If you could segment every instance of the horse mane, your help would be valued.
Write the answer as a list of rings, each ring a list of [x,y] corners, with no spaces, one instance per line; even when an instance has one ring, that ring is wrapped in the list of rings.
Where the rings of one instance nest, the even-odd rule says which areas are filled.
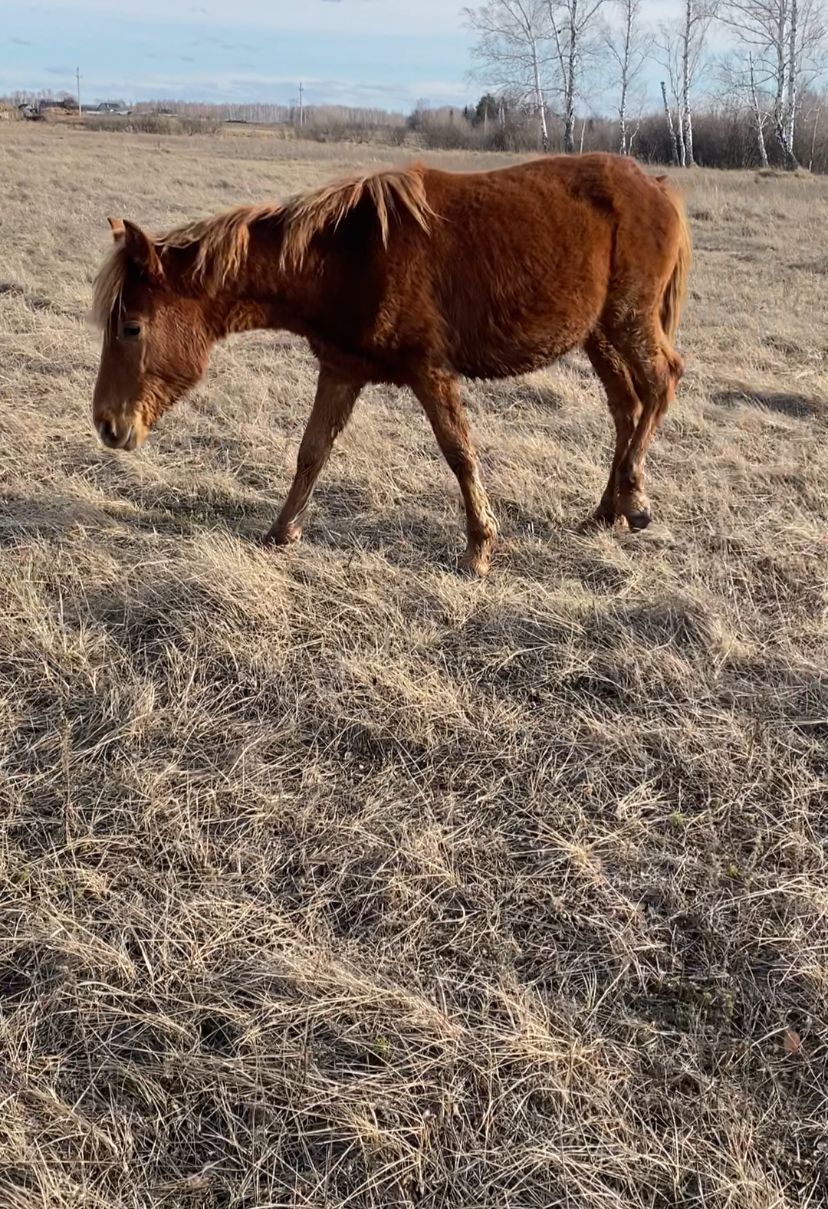
[[[423,165],[416,164],[406,168],[387,170],[347,177],[279,203],[237,207],[214,216],[179,227],[163,235],[151,237],[160,255],[164,249],[198,247],[191,278],[212,294],[238,277],[247,260],[251,226],[262,221],[279,220],[282,231],[280,268],[300,269],[315,236],[327,228],[335,229],[365,198],[374,208],[383,244],[387,249],[391,218],[408,214],[426,234],[434,214],[426,196]],[[129,267],[123,243],[119,241],[105,260],[95,280],[92,315],[98,326],[105,327],[122,294]]]

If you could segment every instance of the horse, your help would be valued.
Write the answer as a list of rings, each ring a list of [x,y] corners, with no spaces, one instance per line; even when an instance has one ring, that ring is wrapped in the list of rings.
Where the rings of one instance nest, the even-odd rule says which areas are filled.
[[[126,219],[109,218],[114,243],[95,280],[93,316],[104,333],[93,399],[93,420],[103,444],[122,451],[138,448],[162,415],[203,378],[212,345],[232,333],[283,328],[306,339],[320,364],[316,391],[287,498],[264,542],[281,545],[297,541],[315,483],[365,384],[384,383],[410,388],[425,411],[445,460],[458,481],[466,512],[467,546],[459,564],[471,574],[487,574],[498,529],[481,477],[460,389],[460,379],[497,379],[532,372],[581,346],[604,387],[617,434],[609,479],[594,516],[597,523],[643,529],[652,519],[643,474],[645,454],[685,368],[674,346],[692,256],[684,205],[665,177],[650,176],[631,158],[607,154],[547,157],[495,170],[455,173],[420,164],[348,177],[280,203],[241,207],[153,236]]]

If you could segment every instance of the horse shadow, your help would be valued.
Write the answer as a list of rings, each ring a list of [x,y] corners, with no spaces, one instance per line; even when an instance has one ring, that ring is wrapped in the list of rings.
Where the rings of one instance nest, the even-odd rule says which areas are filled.
[[[763,390],[740,384],[732,384],[712,393],[711,401],[720,406],[733,408],[747,404],[762,407],[781,415],[798,419],[828,419],[828,405],[825,400],[792,392],[778,392]]]
[[[402,495],[391,504],[378,504],[370,491],[358,483],[340,480],[318,487],[305,524],[304,540],[311,547],[328,550],[333,556],[350,558],[358,554],[370,554],[401,570],[411,571],[433,569],[454,570],[465,543],[465,525],[459,498],[447,497],[442,504],[430,495]]]
[[[50,492],[48,498],[5,491],[0,496],[0,546],[9,547],[39,538],[47,541],[64,540],[74,531],[96,529],[113,540],[127,536],[130,530],[140,534],[155,533],[170,537],[188,536],[203,531],[221,529],[231,531],[233,522],[239,515],[238,501],[229,495],[220,497],[213,491],[207,496],[189,499],[184,506],[180,500],[174,513],[163,507],[139,507],[128,497],[110,497],[99,502],[82,500],[69,494]]]
[[[155,496],[149,504],[132,484],[108,485],[107,497],[91,501],[53,489],[41,496],[6,490],[0,496],[0,547],[22,546],[36,540],[59,546],[74,534],[95,531],[98,540],[116,548],[153,535],[170,541],[218,533],[260,547],[263,536],[277,516],[281,501],[276,490],[271,501],[245,497],[217,488],[213,482],[208,489],[183,496],[173,491]],[[458,499],[456,511],[450,505],[435,513],[429,499],[411,496],[390,507],[377,505],[369,491],[358,484],[338,481],[318,487],[306,521],[303,544],[347,559],[363,553],[378,556],[403,570],[436,565],[452,568],[463,546],[462,517]],[[273,548],[273,557],[279,558],[280,550]]]

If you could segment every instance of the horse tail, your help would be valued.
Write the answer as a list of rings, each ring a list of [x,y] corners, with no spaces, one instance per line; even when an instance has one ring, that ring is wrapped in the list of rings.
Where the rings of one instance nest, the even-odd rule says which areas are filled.
[[[692,256],[691,237],[685,207],[679,194],[667,185],[665,176],[657,178],[674,210],[678,221],[676,257],[670,277],[666,285],[662,299],[660,317],[663,330],[670,344],[674,343],[687,290],[687,285]]]

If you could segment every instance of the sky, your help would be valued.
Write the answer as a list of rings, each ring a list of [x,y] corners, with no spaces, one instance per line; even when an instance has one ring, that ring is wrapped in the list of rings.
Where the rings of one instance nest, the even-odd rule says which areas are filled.
[[[75,92],[75,69],[80,68],[82,103],[104,100],[180,99],[231,102],[295,103],[301,80],[306,104],[341,104],[408,111],[422,98],[434,105],[460,105],[477,100],[483,85],[470,79],[472,35],[464,17],[464,7],[480,0],[0,0],[0,95],[21,89]],[[642,17],[649,26],[681,11],[681,0],[643,0]],[[662,72],[652,61],[645,72],[648,93],[655,97]]]
[[[307,104],[337,103],[407,110],[421,97],[438,104],[462,104],[480,94],[480,87],[468,82],[470,35],[464,25],[461,0],[30,0],[0,0],[0,93],[23,89],[75,90],[75,68],[80,67],[82,102],[118,97],[130,101],[158,97],[196,100],[292,102],[302,80]]]

